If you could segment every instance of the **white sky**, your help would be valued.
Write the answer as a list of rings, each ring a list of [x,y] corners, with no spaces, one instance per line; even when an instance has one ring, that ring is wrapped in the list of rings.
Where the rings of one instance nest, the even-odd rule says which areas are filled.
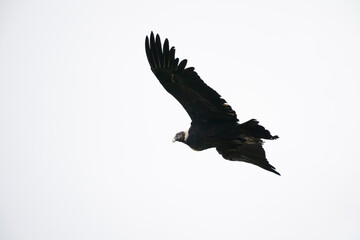
[[[360,60],[360,2],[339,0],[329,1],[191,1],[43,1],[19,1],[1,0],[0,5],[0,239],[14,240],[25,239],[134,239],[302,239],[360,239],[360,150],[359,146]],[[187,129],[191,121],[180,105],[164,90],[150,70],[144,51],[144,38],[151,30],[170,40],[170,45],[176,46],[178,57],[188,59],[205,82],[219,92],[236,111],[241,122],[256,118],[273,133],[280,136],[279,140],[266,142],[264,146],[270,163],[281,173],[281,177],[246,163],[225,161],[214,149],[200,152],[191,151],[186,145],[170,142],[176,132]]]

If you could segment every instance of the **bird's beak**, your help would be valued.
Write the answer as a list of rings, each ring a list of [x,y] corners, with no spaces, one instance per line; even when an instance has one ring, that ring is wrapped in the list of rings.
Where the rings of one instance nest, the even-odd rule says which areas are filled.
[[[173,143],[176,142],[176,138],[173,138],[172,141]]]

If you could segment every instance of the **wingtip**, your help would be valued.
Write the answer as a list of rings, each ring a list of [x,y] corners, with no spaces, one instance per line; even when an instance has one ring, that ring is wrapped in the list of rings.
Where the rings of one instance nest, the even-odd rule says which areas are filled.
[[[278,172],[274,170],[273,173],[278,174],[276,175],[280,176],[282,175]]]
[[[148,36],[146,36],[145,41],[145,47],[148,48],[149,46],[149,40]]]
[[[168,46],[166,47],[169,48],[169,42],[167,38],[165,38],[164,42],[164,46]],[[167,48],[167,50],[168,50],[168,49]]]
[[[275,167],[273,167],[273,166],[269,164],[270,166],[270,168],[265,168],[265,169],[274,173],[280,176],[282,175],[280,173],[276,171]]]

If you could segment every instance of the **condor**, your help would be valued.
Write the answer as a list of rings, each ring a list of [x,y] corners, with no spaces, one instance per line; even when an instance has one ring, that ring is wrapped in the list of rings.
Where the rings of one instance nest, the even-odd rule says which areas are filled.
[[[253,164],[279,175],[273,166],[267,161],[263,147],[263,139],[273,140],[278,138],[278,136],[274,136],[254,119],[252,119],[244,123],[240,124],[235,112],[225,100],[214,90],[205,84],[195,71],[193,67],[186,68],[187,60],[179,61],[175,56],[175,47],[169,48],[169,42],[166,38],[162,47],[159,35],[154,36],[152,31],[150,37],[146,36],[145,45],[146,55],[152,71],[165,89],[184,107],[192,121],[189,130],[177,133],[172,142],[178,141],[186,144],[194,150],[203,150],[214,147],[225,159],[235,161],[241,161]]]

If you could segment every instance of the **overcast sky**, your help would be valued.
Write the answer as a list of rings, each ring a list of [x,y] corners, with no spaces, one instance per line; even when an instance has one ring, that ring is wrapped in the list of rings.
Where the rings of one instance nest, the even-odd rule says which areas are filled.
[[[0,5],[0,239],[12,240],[115,239],[129,240],[152,239],[156,240],[211,239],[360,239],[360,149],[359,145],[360,61],[360,2],[356,0],[260,1],[77,1],[20,1],[1,0]],[[145,55],[144,40],[151,30],[160,34],[162,39],[168,38],[180,59],[186,58],[206,83],[220,93],[237,113],[241,122],[254,118],[281,139],[264,144],[269,162],[281,173],[281,177],[250,164],[226,161],[213,149],[196,153],[184,144],[170,142],[176,133],[190,127],[190,119],[179,103],[163,89],[151,71]]]

